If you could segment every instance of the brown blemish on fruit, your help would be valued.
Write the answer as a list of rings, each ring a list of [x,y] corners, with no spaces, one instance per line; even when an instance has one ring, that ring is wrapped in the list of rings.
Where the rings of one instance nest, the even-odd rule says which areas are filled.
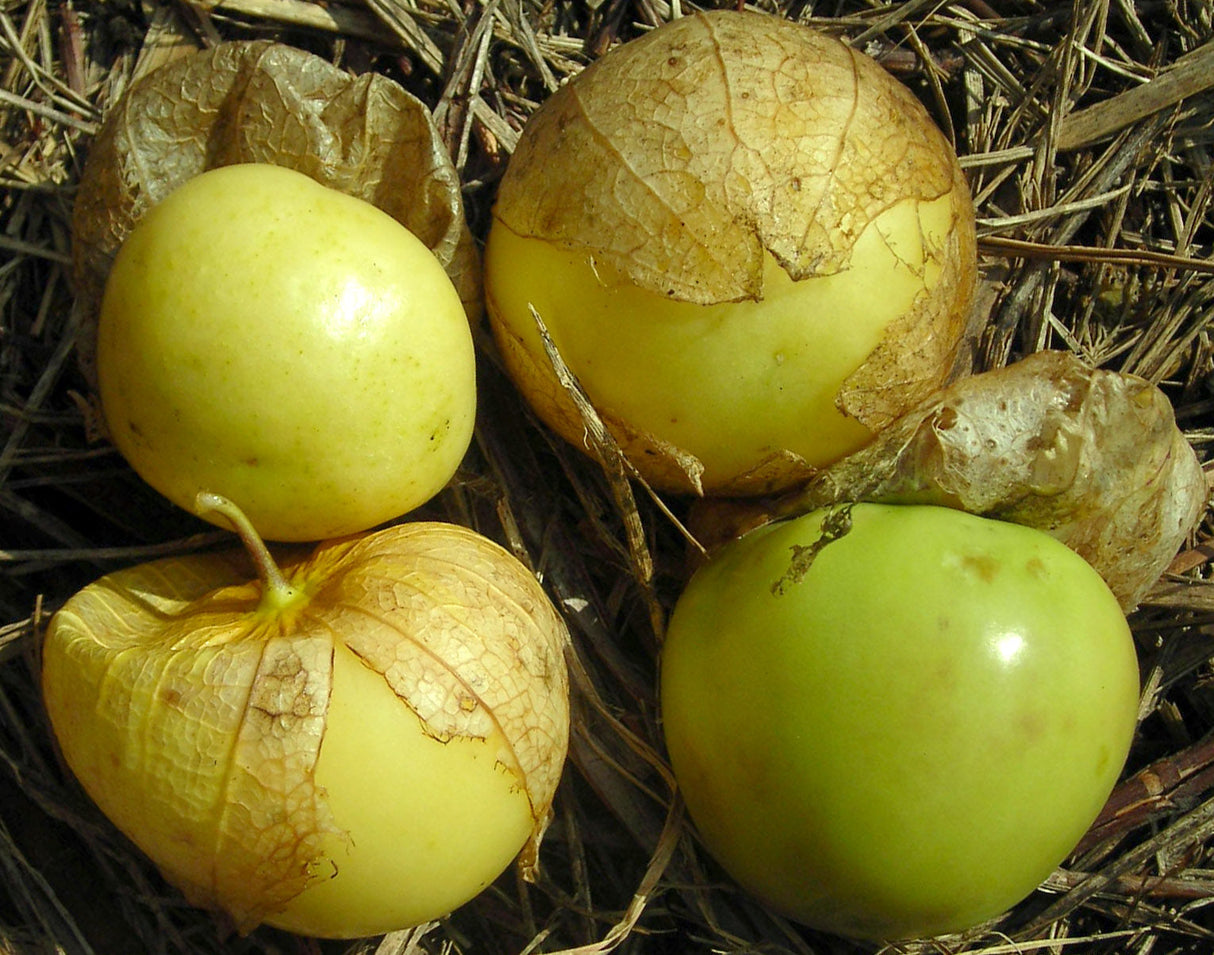
[[[1000,562],[996,559],[984,554],[969,554],[962,557],[961,564],[965,571],[986,583],[993,582],[1000,569]]]

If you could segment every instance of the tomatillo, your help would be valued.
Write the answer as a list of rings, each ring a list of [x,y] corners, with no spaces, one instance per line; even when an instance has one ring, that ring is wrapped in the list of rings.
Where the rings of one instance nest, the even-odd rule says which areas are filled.
[[[264,538],[309,542],[362,531],[412,510],[444,488],[470,444],[476,403],[475,356],[468,319],[452,282],[430,249],[395,219],[372,205],[284,167],[251,163],[211,169],[187,181],[144,215],[122,245],[108,279],[99,318],[97,362],[101,407],[113,442],[142,478],[176,504],[192,511],[199,491],[218,493],[238,504]]]
[[[1139,679],[1134,643],[1122,611],[1102,579],[1078,555],[1042,532],[941,507],[858,504],[819,511],[754,531],[727,546],[695,574],[674,609],[662,655],[661,696],[666,739],[673,768],[704,844],[736,881],[774,909],[806,924],[846,936],[888,941],[965,930],[997,916],[1026,896],[1066,857],[1102,808],[1124,764],[1136,725]]]

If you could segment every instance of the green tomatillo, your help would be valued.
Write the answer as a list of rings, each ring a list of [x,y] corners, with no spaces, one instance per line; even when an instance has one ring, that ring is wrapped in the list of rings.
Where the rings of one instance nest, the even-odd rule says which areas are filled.
[[[1101,809],[1122,769],[1135,730],[1139,687],[1136,653],[1124,614],[1101,578],[1079,556],[1043,532],[939,507],[859,504],[823,510],[755,530],[723,549],[694,575],[674,610],[662,654],[661,709],[672,766],[704,844],[741,886],[792,919],[846,936],[887,940],[965,930],[997,916],[1032,892],[1070,852]]]

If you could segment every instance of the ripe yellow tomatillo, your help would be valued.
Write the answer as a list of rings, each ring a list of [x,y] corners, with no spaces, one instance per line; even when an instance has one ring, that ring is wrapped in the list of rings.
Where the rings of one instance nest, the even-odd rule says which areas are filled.
[[[103,414],[115,445],[144,479],[178,505],[190,509],[203,488],[225,495],[241,507],[262,536],[274,540],[316,540],[361,531],[413,509],[438,492],[451,477],[469,446],[475,410],[475,360],[468,319],[453,284],[430,250],[392,217],[363,201],[328,188],[298,172],[269,164],[244,164],[214,169],[189,180],[148,212],[121,246],[108,279],[98,325],[97,368]]]
[[[263,922],[313,937],[359,937],[404,928],[444,915],[479,893],[519,855],[531,865],[564,764],[569,718],[564,625],[531,573],[498,545],[464,527],[419,522],[323,543],[310,554],[275,563],[238,511],[225,501],[204,494],[198,510],[236,521],[259,568],[256,576],[242,554],[211,554],[161,560],[110,574],[76,594],[51,620],[44,645],[42,686],[45,704],[65,761],[96,803],[194,904],[226,913],[242,932]]]
[[[875,62],[833,38],[776,17],[730,10],[683,17],[611,51],[563,86],[530,118],[500,186],[484,259],[487,310],[509,371],[543,418],[568,440],[581,445],[585,429],[576,405],[558,383],[538,329],[537,314],[558,352],[641,475],[660,488],[711,493],[761,493],[789,486],[868,442],[874,433],[936,389],[950,370],[977,276],[972,202],[955,154],[922,105]]]

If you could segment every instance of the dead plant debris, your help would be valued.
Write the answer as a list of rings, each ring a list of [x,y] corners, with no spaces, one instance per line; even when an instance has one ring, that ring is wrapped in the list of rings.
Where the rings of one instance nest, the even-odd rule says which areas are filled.
[[[217,534],[150,493],[95,432],[92,399],[77,362],[78,324],[70,278],[73,189],[101,118],[135,77],[186,52],[227,39],[276,39],[316,53],[353,75],[375,71],[394,78],[432,108],[461,179],[473,234],[482,239],[498,179],[529,113],[565,80],[608,49],[694,8],[679,0],[0,0],[0,654],[0,952],[410,955],[700,952],[845,955],[873,950],[805,931],[768,913],[735,889],[701,850],[685,820],[661,749],[653,667],[663,620],[695,554],[684,523],[687,503],[627,491],[627,477],[561,445],[525,412],[482,337],[483,399],[477,439],[457,482],[419,515],[458,521],[503,542],[537,571],[574,632],[575,739],[535,884],[508,873],[478,900],[442,922],[363,942],[314,942],[262,929],[238,938],[182,901],[81,795],[56,759],[36,690],[38,636],[47,616],[70,594],[105,571],[148,558],[210,546]],[[1043,349],[1069,350],[1093,365],[1134,373],[1161,385],[1208,474],[1214,465],[1214,70],[1214,0],[1005,0],[835,0],[760,0],[753,9],[816,24],[877,57],[921,98],[956,144],[976,198],[989,305],[975,325],[970,354],[974,370],[992,369]],[[1122,785],[1075,855],[1020,907],[970,935],[890,948],[903,953],[1208,953],[1214,938],[1214,619],[1214,524],[1209,515],[1132,618],[1145,678],[1139,734]]]

